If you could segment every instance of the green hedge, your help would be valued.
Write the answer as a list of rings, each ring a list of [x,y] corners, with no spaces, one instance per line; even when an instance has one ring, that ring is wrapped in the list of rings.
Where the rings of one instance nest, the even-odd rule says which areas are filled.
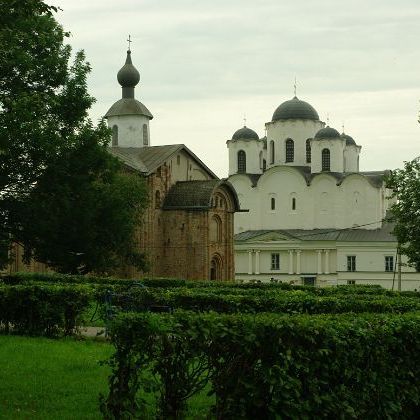
[[[318,314],[322,313],[369,312],[375,313],[396,312],[401,313],[420,310],[420,300],[417,298],[381,295],[343,295],[319,296],[303,291],[271,291],[271,293],[259,291],[229,294],[229,290],[224,290],[223,294],[217,293],[212,289],[193,289],[179,288],[166,290],[158,289],[146,289],[134,288],[126,292],[122,291],[112,294],[111,302],[118,309],[124,311],[143,311],[153,306],[164,306],[174,309],[190,310],[200,312],[215,311],[221,313],[251,313],[268,312],[294,314],[299,313]],[[100,289],[97,293],[97,300],[103,302],[108,291]]]
[[[161,278],[154,279],[146,278],[133,280],[108,277],[82,276],[57,274],[28,273],[17,273],[10,275],[4,275],[0,277],[0,282],[11,285],[18,284],[46,283],[63,284],[90,284],[96,286],[103,285],[108,287],[125,288],[139,283],[148,288],[162,288],[167,289],[180,288],[212,290],[215,293],[224,294],[228,290],[230,294],[235,293],[241,294],[242,293],[264,292],[271,293],[274,291],[294,291],[298,290],[321,296],[340,295],[347,294],[356,295],[394,295],[397,293],[385,289],[377,285],[350,285],[336,286],[321,288],[310,286],[291,285],[284,283],[245,283],[225,282],[203,281],[189,281],[181,279]],[[400,294],[405,296],[420,297],[420,292],[401,292]]]
[[[0,287],[0,332],[34,335],[55,336],[62,333],[66,335],[72,334],[77,326],[81,315],[88,307],[91,300],[91,292],[83,286],[17,285]]]
[[[183,418],[190,397],[205,389],[215,396],[215,403],[209,415],[221,419],[256,418],[272,419],[285,418],[358,418],[381,419],[388,418],[413,419],[420,411],[420,314],[395,315],[327,316],[226,315],[179,313],[174,315],[140,314],[123,314],[112,324],[111,337],[116,351],[110,362],[111,370],[109,394],[102,398],[101,408],[105,418],[147,418],[147,400],[139,397],[158,390],[161,418]]]

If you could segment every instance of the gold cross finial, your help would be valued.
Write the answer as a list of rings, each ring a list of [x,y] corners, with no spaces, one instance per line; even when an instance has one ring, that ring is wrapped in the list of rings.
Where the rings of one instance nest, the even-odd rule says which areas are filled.
[[[131,44],[132,40],[131,39],[131,35],[129,35],[127,40],[128,44],[128,51],[131,51]]]
[[[244,127],[246,127],[246,116],[244,113],[244,118],[243,119],[244,123]]]
[[[327,126],[329,126],[330,121],[329,117],[329,113],[327,113]]]
[[[297,97],[297,82],[296,77],[295,75],[294,84],[294,97]]]
[[[342,123],[342,133],[344,134],[345,133],[345,129],[344,120]]]

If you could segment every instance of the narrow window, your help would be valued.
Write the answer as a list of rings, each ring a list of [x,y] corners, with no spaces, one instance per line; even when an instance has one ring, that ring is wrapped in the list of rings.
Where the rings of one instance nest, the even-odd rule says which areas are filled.
[[[160,192],[158,189],[155,194],[155,208],[160,208],[161,204],[161,201]]]
[[[181,160],[180,155],[177,155],[177,164],[179,167]]]
[[[118,146],[118,126],[116,125],[115,124],[112,128],[112,146]]]
[[[354,280],[347,280],[347,285],[355,285],[356,283],[356,281]]]
[[[266,170],[266,159],[263,159],[263,169],[262,167],[264,173]]]
[[[311,139],[307,139],[306,142],[306,161],[307,163],[311,163]]]
[[[280,270],[280,254],[278,253],[272,253],[271,256],[271,270]]]
[[[143,124],[143,145],[148,145],[148,129],[147,124]]]
[[[394,270],[394,257],[392,256],[385,256],[385,271],[388,272],[393,272]]]
[[[347,271],[353,272],[356,271],[356,256],[347,256]]]
[[[286,163],[289,162],[293,162],[294,160],[294,141],[291,139],[287,139],[286,142]]]
[[[238,162],[238,173],[246,173],[246,155],[245,151],[241,150],[238,153],[237,158]]]
[[[296,210],[296,199],[294,196],[292,199],[292,210]]]
[[[273,196],[271,199],[271,210],[275,210],[275,199]]]
[[[322,171],[330,171],[330,150],[328,149],[323,149],[322,152]]]
[[[275,149],[274,142],[272,139],[270,142],[270,163],[273,164],[274,164],[275,158]]]

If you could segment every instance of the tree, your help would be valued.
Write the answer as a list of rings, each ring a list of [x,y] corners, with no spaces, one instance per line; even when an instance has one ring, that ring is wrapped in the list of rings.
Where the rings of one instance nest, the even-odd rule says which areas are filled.
[[[401,253],[408,257],[408,263],[415,265],[417,271],[420,271],[420,160],[418,159],[404,163],[404,168],[396,170],[391,172],[387,179],[387,187],[393,190],[391,198],[396,198],[396,202],[391,206],[391,221],[395,222],[394,233],[398,240]]]
[[[76,53],[74,61],[70,66],[71,48],[63,42],[69,36],[55,20],[53,14],[57,9],[39,0],[0,0],[2,11],[0,20],[0,156],[0,238],[8,238],[24,246],[26,261],[32,257],[63,272],[108,271],[123,263],[131,263],[142,269],[145,265],[144,256],[136,250],[135,227],[146,204],[145,183],[139,176],[122,172],[121,164],[105,150],[111,136],[103,120],[95,127],[88,118],[88,111],[94,100],[87,92],[86,78],[90,68],[82,51]]]

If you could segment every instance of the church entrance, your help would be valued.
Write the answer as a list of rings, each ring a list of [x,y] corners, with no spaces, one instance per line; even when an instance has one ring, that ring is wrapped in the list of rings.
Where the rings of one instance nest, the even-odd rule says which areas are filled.
[[[219,255],[214,255],[211,261],[210,266],[210,280],[213,280],[218,281],[222,280],[222,263],[221,259]]]

